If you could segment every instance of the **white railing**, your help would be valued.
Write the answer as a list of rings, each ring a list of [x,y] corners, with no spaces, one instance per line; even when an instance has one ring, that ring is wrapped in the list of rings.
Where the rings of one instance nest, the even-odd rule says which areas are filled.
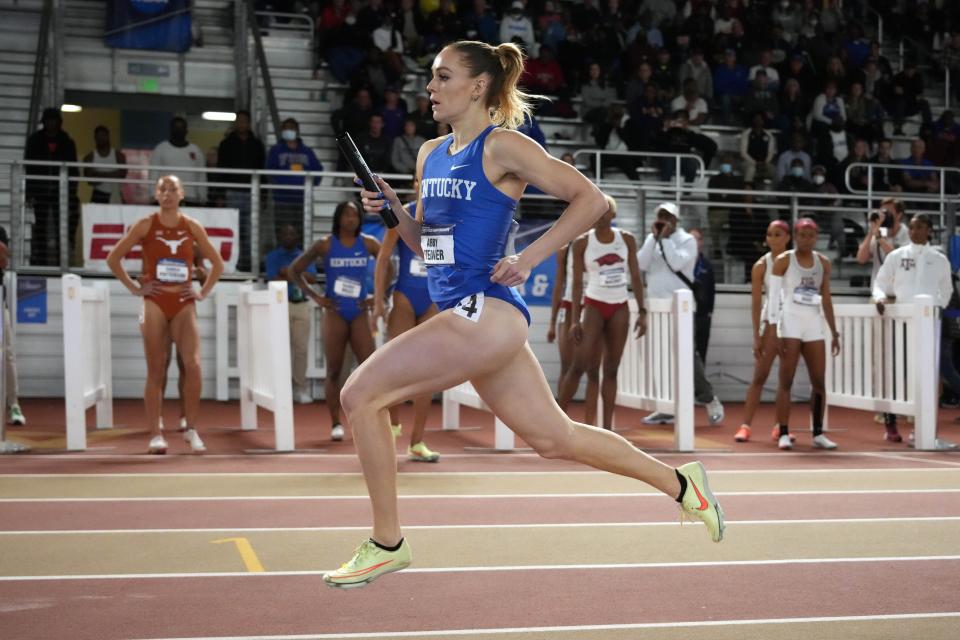
[[[232,343],[236,346],[236,325],[231,322],[231,312],[237,319],[239,294],[236,289],[227,290],[219,287],[215,295],[216,313],[215,317],[216,333],[216,400],[221,401],[230,401],[230,382],[240,377],[239,363],[231,363],[231,334],[233,337]],[[319,358],[321,347],[318,332],[322,310],[310,300],[304,303],[311,309],[310,332],[308,343],[306,379],[311,380],[322,380],[326,377],[325,360]]]
[[[655,299],[647,301],[647,332],[640,340],[628,337],[618,373],[617,405],[627,407],[670,414],[674,416],[674,448],[679,451],[694,451],[694,386],[693,367],[694,350],[693,321],[694,303],[691,291],[685,288],[675,291],[671,299]],[[630,300],[631,315],[630,326],[634,325],[636,318],[635,302]],[[601,406],[597,415],[603,415]]]
[[[93,287],[83,287],[81,277],[71,274],[62,276],[62,302],[67,450],[81,451],[86,449],[86,410],[96,404],[96,425],[99,430],[113,427],[113,410],[110,297],[108,283],[104,281],[96,282]]]
[[[671,299],[651,300],[647,302],[648,326],[646,335],[639,340],[628,338],[619,370],[616,405],[627,407],[668,413],[675,416],[675,448],[680,451],[692,451],[694,446],[693,401],[693,297],[689,289],[677,290]],[[459,413],[460,405],[487,411],[491,411],[468,381],[443,392],[442,404],[443,430],[455,430],[460,428]],[[514,449],[515,438],[513,432],[495,416],[495,433],[494,450],[507,451]],[[634,324],[636,317],[636,303],[630,301],[631,314],[630,327]],[[602,406],[598,406],[598,416],[602,414]]]
[[[274,413],[275,447],[276,451],[293,451],[294,437],[287,288],[286,282],[271,282],[267,290],[254,290],[252,283],[239,286],[237,313],[237,356],[240,382],[241,430],[253,430],[257,429],[257,406],[262,407]]]
[[[874,304],[849,304],[835,305],[834,310],[841,343],[841,352],[836,358],[828,359],[826,373],[827,406],[837,406],[876,412],[894,413],[914,417],[916,449],[935,450],[937,418],[938,355],[937,350],[939,331],[936,309],[930,296],[917,296],[915,303],[886,305],[884,316],[879,316]]]
[[[460,406],[465,406],[489,412],[491,410],[477,393],[472,384],[468,381],[443,392],[442,397],[442,422],[443,430],[460,430]],[[495,425],[494,450],[504,452],[514,450],[515,446],[515,435],[499,418],[494,415]]]

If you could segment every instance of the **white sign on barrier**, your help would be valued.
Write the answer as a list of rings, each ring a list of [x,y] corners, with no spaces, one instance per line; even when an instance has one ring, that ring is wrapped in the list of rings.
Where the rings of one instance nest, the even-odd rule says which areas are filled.
[[[152,206],[96,204],[87,203],[82,205],[82,228],[84,268],[109,273],[106,261],[108,253],[119,241],[125,232],[139,220],[155,212],[157,208]],[[224,260],[224,273],[235,273],[239,255],[238,230],[239,211],[234,208],[213,208],[183,207],[183,213],[197,220],[205,229],[212,243]],[[141,248],[136,244],[122,264],[128,272],[141,270]]]
[[[110,309],[110,298],[108,284],[102,281],[95,283],[93,287],[83,287],[81,277],[71,274],[62,276],[64,369],[67,446],[68,450],[81,451],[86,449],[86,410],[96,404],[96,425],[98,429],[113,428],[112,395],[112,367]]]
[[[442,392],[442,422],[443,430],[458,430],[460,426],[459,406],[465,406],[489,412],[491,411],[476,391],[469,381]],[[513,432],[495,415],[495,432],[494,451],[510,451],[515,449],[515,437]]]

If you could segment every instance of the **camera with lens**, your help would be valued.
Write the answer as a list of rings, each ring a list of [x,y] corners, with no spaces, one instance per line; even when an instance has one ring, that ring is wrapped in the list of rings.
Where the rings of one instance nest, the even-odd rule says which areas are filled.
[[[882,214],[878,211],[873,211],[869,216],[869,221],[872,223],[876,222],[880,219],[881,215]]]

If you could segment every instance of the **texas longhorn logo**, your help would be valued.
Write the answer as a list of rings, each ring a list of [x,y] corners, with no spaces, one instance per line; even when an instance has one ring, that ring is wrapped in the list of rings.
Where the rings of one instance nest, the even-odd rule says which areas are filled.
[[[170,250],[171,254],[176,255],[178,252],[179,246],[189,238],[186,237],[178,239],[173,240],[169,240],[162,238],[156,238],[165,244]]]

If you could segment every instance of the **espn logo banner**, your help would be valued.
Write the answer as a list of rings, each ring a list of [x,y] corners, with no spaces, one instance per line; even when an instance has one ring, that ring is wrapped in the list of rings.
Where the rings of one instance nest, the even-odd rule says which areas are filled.
[[[97,271],[109,272],[106,262],[107,255],[122,237],[125,232],[139,220],[157,211],[156,206],[138,205],[82,204],[82,229],[84,268]],[[206,208],[184,207],[180,210],[186,215],[195,219],[203,225],[213,246],[218,250],[224,262],[225,273],[235,273],[239,253],[238,230],[239,210],[234,208]],[[131,272],[140,272],[142,268],[141,246],[137,245],[128,254],[123,263],[125,269]]]

